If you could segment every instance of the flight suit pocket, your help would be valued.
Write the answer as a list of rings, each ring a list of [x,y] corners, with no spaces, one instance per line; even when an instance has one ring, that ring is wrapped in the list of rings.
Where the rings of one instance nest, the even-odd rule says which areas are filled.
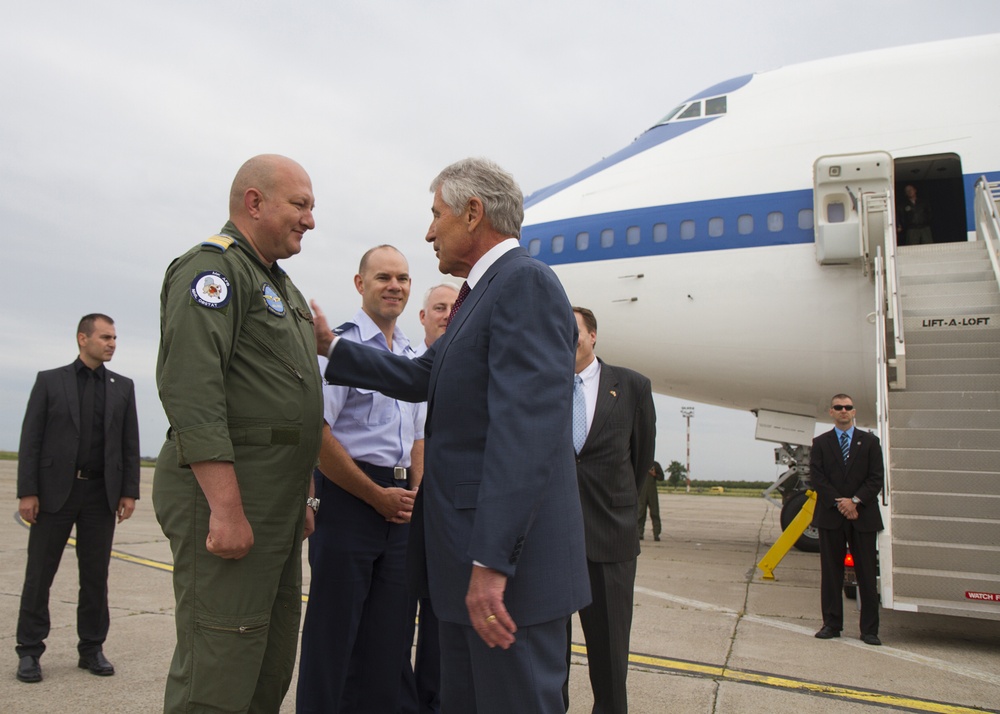
[[[196,616],[194,629],[193,666],[190,700],[191,704],[221,711],[244,711],[248,708],[256,687],[260,668],[267,645],[269,626],[269,613],[263,612],[240,617],[228,616],[215,616],[205,613]]]

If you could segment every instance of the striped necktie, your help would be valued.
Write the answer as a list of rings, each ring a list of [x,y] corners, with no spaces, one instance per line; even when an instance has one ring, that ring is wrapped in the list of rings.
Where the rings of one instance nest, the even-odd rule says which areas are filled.
[[[847,463],[849,458],[850,448],[850,444],[847,432],[842,432],[840,438],[840,444],[843,457],[845,465]]]
[[[587,409],[582,379],[579,375],[574,375],[573,404],[573,441],[575,452],[579,454],[586,440],[587,432]]]

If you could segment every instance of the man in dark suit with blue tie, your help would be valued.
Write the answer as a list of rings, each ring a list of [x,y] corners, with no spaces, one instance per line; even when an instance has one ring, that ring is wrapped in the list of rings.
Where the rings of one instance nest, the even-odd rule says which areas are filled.
[[[579,328],[574,395],[574,448],[577,454],[577,476],[584,519],[587,561],[593,602],[578,613],[586,641],[589,674],[594,698],[593,714],[625,714],[628,710],[626,684],[635,577],[640,548],[635,525],[639,493],[653,464],[655,445],[655,413],[650,380],[637,372],[605,363],[593,354],[597,339],[597,320],[590,309],[573,307]],[[568,681],[564,692],[568,703]]]
[[[882,645],[879,636],[879,598],[877,588],[877,537],[883,526],[878,501],[884,480],[884,466],[879,439],[872,433],[854,427],[855,409],[852,398],[844,393],[832,397],[830,412],[836,427],[814,439],[810,459],[810,480],[817,494],[813,523],[818,528],[821,565],[821,603],[824,625],[814,636],[820,639],[839,638],[843,627],[843,598],[842,591],[847,544],[853,557],[861,606],[860,627],[862,641],[870,645]]]
[[[39,373],[29,398],[21,434],[18,465],[19,515],[30,524],[27,564],[17,627],[18,679],[24,682],[42,681],[40,660],[50,628],[48,603],[50,588],[71,531],[75,524],[81,595],[77,613],[79,667],[104,677],[115,674],[102,649],[109,627],[107,580],[115,524],[131,517],[139,491],[140,466],[138,426],[133,381],[104,368],[115,352],[116,334],[112,318],[101,314],[88,314],[80,320],[77,336],[80,356],[71,365]]]
[[[572,442],[572,395],[577,329],[567,297],[555,275],[518,244],[524,199],[513,177],[489,160],[467,159],[447,167],[433,182],[433,219],[425,240],[434,245],[441,272],[466,278],[446,333],[421,357],[411,360],[343,341],[334,343],[325,375],[330,382],[378,390],[397,399],[428,402],[425,430],[425,475],[411,519],[409,563],[411,581],[422,595],[429,591],[440,624],[442,713],[451,714],[563,713],[562,687],[566,672],[567,622],[572,613],[591,602]],[[327,322],[314,304],[318,349],[326,354],[333,341]]]

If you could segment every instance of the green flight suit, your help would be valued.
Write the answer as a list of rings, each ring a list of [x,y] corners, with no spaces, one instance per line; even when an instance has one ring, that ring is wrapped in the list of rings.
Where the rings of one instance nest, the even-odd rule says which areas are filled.
[[[322,396],[311,317],[306,301],[279,266],[267,267],[231,222],[220,235],[181,255],[167,268],[161,295],[161,334],[156,383],[171,428],[156,464],[153,489],[154,510],[173,552],[177,643],[166,684],[164,712],[277,712],[293,676],[301,606],[301,542],[308,485],[318,456],[322,423]],[[234,463],[245,513],[253,531],[254,543],[248,555],[238,560],[225,560],[206,551],[209,505],[189,465],[203,460]]]

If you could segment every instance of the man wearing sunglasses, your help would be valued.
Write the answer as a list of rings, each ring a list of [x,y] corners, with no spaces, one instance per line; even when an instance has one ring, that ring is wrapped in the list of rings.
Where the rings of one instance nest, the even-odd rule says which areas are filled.
[[[819,533],[821,569],[821,601],[823,625],[814,637],[821,639],[839,638],[843,627],[843,599],[842,590],[847,544],[853,557],[861,605],[860,618],[861,641],[870,645],[882,645],[878,636],[879,618],[879,598],[877,588],[877,535],[883,528],[878,501],[884,480],[884,467],[879,439],[874,434],[854,428],[854,420],[856,412],[852,398],[844,393],[832,397],[830,412],[836,427],[814,439],[810,459],[810,479],[817,496],[813,522]]]

